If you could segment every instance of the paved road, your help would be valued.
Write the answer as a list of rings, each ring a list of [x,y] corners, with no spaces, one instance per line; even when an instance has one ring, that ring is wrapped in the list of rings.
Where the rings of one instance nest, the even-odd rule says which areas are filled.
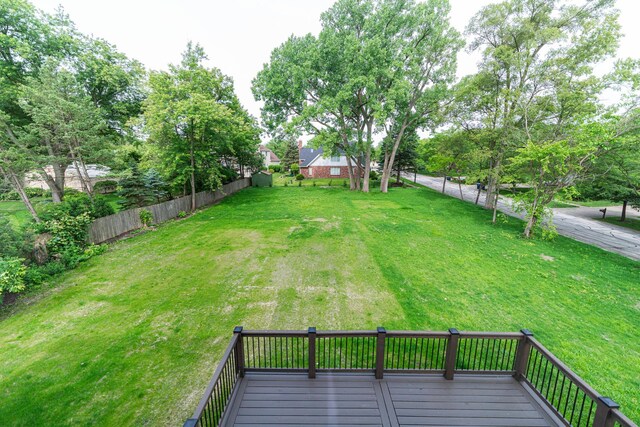
[[[553,221],[559,234],[589,244],[597,246],[607,251],[614,252],[635,260],[640,260],[640,233],[624,228],[591,219],[581,211],[579,216],[571,214],[572,208],[567,209],[554,209],[554,216]],[[497,209],[509,215],[523,219],[523,215],[513,211],[512,206],[513,200],[507,197],[500,196]],[[442,178],[431,177],[423,175],[417,175],[417,182],[440,192],[442,188]],[[462,185],[462,194],[465,201],[474,203],[477,194],[476,185]],[[461,199],[459,186],[452,182],[447,182],[445,189],[445,194]],[[479,200],[479,205],[483,205],[486,197],[486,192],[482,191]],[[414,176],[407,174],[406,178],[413,180]],[[590,208],[596,211],[598,208]]]

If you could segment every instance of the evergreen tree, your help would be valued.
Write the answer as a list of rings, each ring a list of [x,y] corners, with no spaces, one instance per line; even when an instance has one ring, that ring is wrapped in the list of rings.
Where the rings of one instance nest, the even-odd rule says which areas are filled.
[[[292,138],[287,141],[286,151],[285,149],[284,155],[281,159],[281,164],[284,169],[289,171],[291,164],[299,164],[299,154],[297,142]]]
[[[154,200],[154,196],[148,187],[145,181],[145,178],[139,169],[137,164],[133,163],[130,168],[127,174],[120,180],[119,184],[120,188],[117,194],[124,199],[120,203],[123,208],[126,209],[137,207],[141,207],[149,204]]]
[[[143,178],[144,184],[154,201],[158,203],[166,200],[169,198],[169,194],[167,190],[167,185],[158,172],[154,169],[150,169],[144,173]]]

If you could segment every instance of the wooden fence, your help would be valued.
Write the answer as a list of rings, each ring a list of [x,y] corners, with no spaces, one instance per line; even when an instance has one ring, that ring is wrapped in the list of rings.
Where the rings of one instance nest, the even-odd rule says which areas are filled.
[[[131,209],[108,216],[96,219],[89,227],[88,234],[91,243],[98,244],[112,239],[137,229],[142,228],[143,224],[140,220],[140,210],[147,210],[151,212],[153,216],[153,224],[159,224],[177,217],[181,211],[189,212],[191,207],[191,196],[186,196],[165,202],[140,208]],[[231,194],[250,186],[250,178],[245,178],[224,185],[219,189],[213,192],[207,191],[196,193],[196,208],[210,205],[218,201]]]

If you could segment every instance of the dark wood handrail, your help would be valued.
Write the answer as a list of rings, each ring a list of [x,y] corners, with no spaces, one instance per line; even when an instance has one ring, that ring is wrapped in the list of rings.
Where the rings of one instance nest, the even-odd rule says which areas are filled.
[[[548,363],[557,370],[556,381],[560,374],[576,388],[591,400],[596,409],[595,415],[588,415],[587,421],[593,419],[592,427],[608,427],[616,425],[624,427],[638,427],[632,421],[618,410],[618,405],[610,399],[602,396],[532,336],[530,331],[502,332],[459,331],[452,327],[448,332],[436,331],[387,331],[383,328],[361,331],[317,331],[314,327],[307,330],[245,330],[238,326],[193,416],[184,426],[197,426],[211,401],[221,409],[218,413],[224,413],[228,401],[223,401],[219,394],[213,395],[222,374],[231,385],[230,394],[235,389],[236,379],[243,376],[245,371],[280,372],[307,372],[310,379],[315,377],[317,371],[332,372],[374,372],[377,379],[388,373],[441,373],[449,380],[458,374],[491,374],[512,375],[519,381],[526,383],[560,418],[573,418],[575,412],[566,413],[570,395],[566,395],[565,407],[562,413],[554,405],[555,386],[553,391],[554,397],[545,397],[552,378],[545,367],[541,383],[539,379],[541,365],[536,369],[536,363]],[[258,352],[246,353],[250,349],[248,339],[258,340],[257,345]],[[424,342],[431,345],[429,362],[422,352]],[[420,364],[415,363],[420,342]],[[226,367],[231,357],[235,358],[233,366]],[[366,364],[357,364],[359,356],[361,361],[364,354]],[[470,364],[465,362],[466,355],[474,358]],[[328,358],[324,363],[325,351],[329,351]],[[321,357],[323,361],[316,363],[316,356]],[[326,346],[319,347],[319,342],[325,342]],[[235,369],[233,376],[229,373],[229,369]],[[435,342],[438,349],[434,354]]]

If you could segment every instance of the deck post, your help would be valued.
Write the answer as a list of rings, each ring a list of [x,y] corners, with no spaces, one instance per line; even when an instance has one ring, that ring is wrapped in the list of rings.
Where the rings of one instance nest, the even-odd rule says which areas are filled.
[[[459,331],[455,328],[449,328],[449,334],[450,334],[446,350],[445,361],[445,372],[444,377],[448,380],[453,380],[457,356],[458,344],[460,335]]]
[[[243,343],[243,338],[242,334],[243,328],[242,326],[235,326],[233,333],[238,335],[238,339],[236,345],[235,357],[236,369],[238,374],[241,378],[245,376],[244,356]]]
[[[316,378],[316,327],[309,327],[308,330],[308,378],[312,379]]]
[[[614,420],[611,416],[612,409],[618,409],[620,406],[616,402],[611,399],[607,397],[599,396],[596,402],[597,406],[593,424],[593,427],[614,427]]]
[[[523,336],[519,342],[517,347],[514,365],[514,378],[519,381],[525,378],[528,362],[529,357],[531,349],[531,344],[530,337],[534,336],[530,330],[526,329],[522,329],[521,332]]]
[[[377,330],[376,353],[375,379],[383,379],[384,365],[385,346],[386,336],[386,329],[383,327],[378,327]]]

